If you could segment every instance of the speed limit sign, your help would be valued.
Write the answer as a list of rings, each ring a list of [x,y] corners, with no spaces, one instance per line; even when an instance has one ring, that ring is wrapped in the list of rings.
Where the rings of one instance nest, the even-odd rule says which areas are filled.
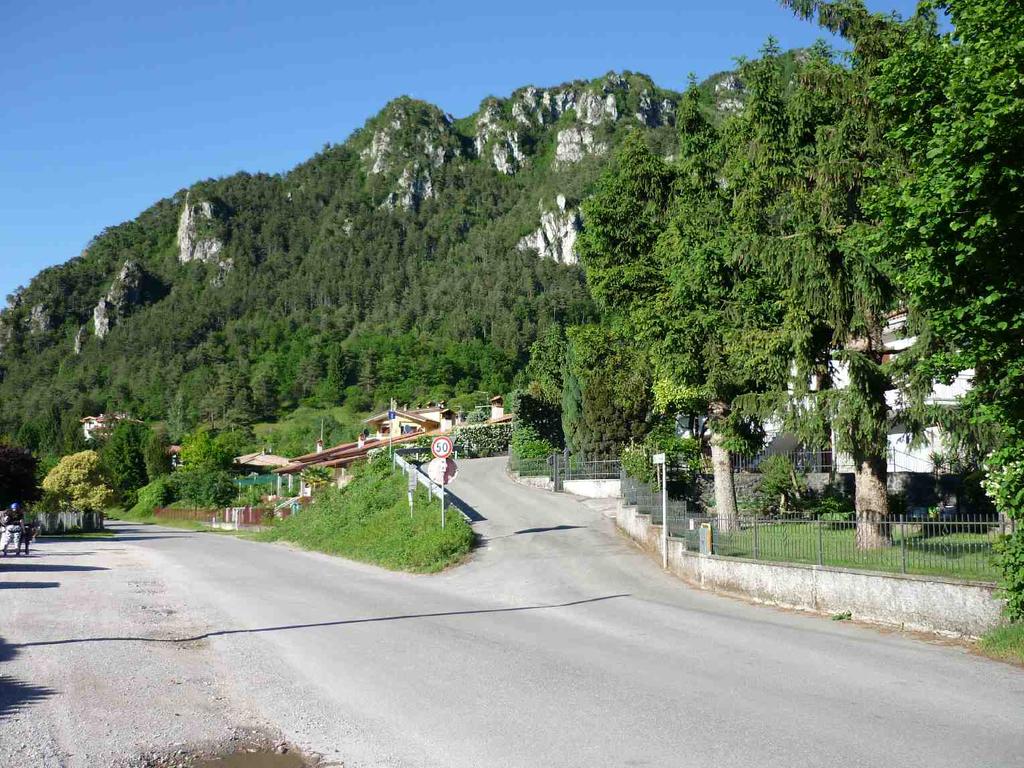
[[[454,448],[453,442],[451,438],[446,436],[437,436],[432,441],[431,446],[431,450],[434,457],[440,459],[445,459],[452,455]]]

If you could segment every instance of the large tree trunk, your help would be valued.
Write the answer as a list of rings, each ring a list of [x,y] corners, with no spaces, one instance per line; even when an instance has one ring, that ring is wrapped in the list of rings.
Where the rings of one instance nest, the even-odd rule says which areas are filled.
[[[716,428],[715,421],[728,414],[728,405],[721,402],[713,403],[709,411],[712,416],[710,442],[712,467],[714,482],[716,513],[719,529],[725,531],[734,531],[739,529],[739,520],[733,472],[730,452],[723,445],[724,437]]]
[[[855,469],[855,505],[857,521],[856,542],[858,549],[875,549],[888,546],[890,542],[888,515],[887,472],[886,460],[883,456],[864,458],[857,461]]]

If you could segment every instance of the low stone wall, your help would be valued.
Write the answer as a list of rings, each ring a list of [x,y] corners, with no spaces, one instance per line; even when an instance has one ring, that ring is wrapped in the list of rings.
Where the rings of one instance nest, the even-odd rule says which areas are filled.
[[[668,570],[694,586],[767,604],[828,615],[850,612],[855,619],[920,631],[976,638],[1000,623],[1002,603],[995,595],[995,588],[989,584],[920,576],[879,573],[810,565],[779,563],[701,555],[687,550],[683,541],[672,539],[668,542]],[[661,527],[652,523],[650,515],[636,512],[635,508],[620,506],[617,513],[617,525],[623,532],[660,561],[662,557]]]
[[[523,485],[549,491],[554,491],[554,483],[550,478],[546,477],[521,476],[516,472],[508,472],[509,476],[516,482]]]
[[[567,480],[563,482],[564,491],[571,494],[588,498],[617,498],[622,497],[621,480],[603,479],[593,480]]]

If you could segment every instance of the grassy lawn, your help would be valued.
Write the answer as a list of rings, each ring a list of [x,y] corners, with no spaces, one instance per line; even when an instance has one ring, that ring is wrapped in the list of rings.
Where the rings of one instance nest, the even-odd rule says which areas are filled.
[[[367,465],[358,468],[355,478],[342,490],[328,489],[320,493],[315,503],[294,516],[279,522],[270,530],[254,535],[258,541],[287,541],[308,549],[374,564],[391,569],[424,573],[439,571],[462,560],[472,548],[474,535],[468,523],[457,510],[448,510],[446,529],[440,528],[440,505],[435,499],[427,502],[423,489],[417,490],[416,509],[411,516],[408,505],[405,478],[386,467]]]
[[[992,630],[981,639],[978,645],[979,651],[992,658],[1024,665],[1024,624],[1011,624]]]
[[[962,532],[925,536],[918,526],[907,524],[905,542],[900,525],[893,525],[891,546],[873,550],[857,550],[854,526],[843,524],[836,528],[826,523],[820,529],[821,564],[830,566],[892,572],[904,572],[922,575],[937,575],[969,580],[996,581],[1000,575],[992,560],[992,545],[996,537],[990,534]],[[756,537],[752,526],[733,532],[715,531],[715,554],[780,562],[815,564],[819,563],[819,529],[816,523],[766,522],[758,526]],[[696,533],[682,531],[683,538],[692,539],[692,548],[697,546]]]

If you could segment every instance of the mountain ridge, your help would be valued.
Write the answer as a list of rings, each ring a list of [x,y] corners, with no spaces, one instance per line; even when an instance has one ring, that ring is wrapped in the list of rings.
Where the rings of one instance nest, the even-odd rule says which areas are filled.
[[[509,387],[533,339],[548,325],[583,321],[595,314],[572,248],[582,224],[577,208],[627,133],[639,129],[655,150],[668,156],[675,145],[674,110],[680,94],[658,87],[646,74],[612,72],[592,80],[573,80],[547,89],[524,85],[505,97],[487,96],[474,113],[457,119],[434,105],[405,96],[393,99],[345,139],[280,174],[239,172],[197,182],[158,201],[131,220],[103,229],[76,258],[44,270],[10,297],[0,316],[0,430],[42,449],[70,433],[69,418],[104,409],[130,411],[143,418],[165,420],[177,407],[192,424],[218,410],[225,420],[235,408],[245,422],[318,397],[322,402],[377,401],[388,388],[413,399]],[[363,370],[376,367],[375,356],[359,339],[374,336],[427,338],[426,347],[449,362],[438,372],[403,363],[383,376]],[[351,358],[343,372],[327,370],[338,346]],[[720,112],[713,82],[706,82],[708,110]],[[477,362],[462,360],[458,344],[477,349]],[[312,357],[304,382],[296,370]],[[222,403],[207,402],[220,389]]]

